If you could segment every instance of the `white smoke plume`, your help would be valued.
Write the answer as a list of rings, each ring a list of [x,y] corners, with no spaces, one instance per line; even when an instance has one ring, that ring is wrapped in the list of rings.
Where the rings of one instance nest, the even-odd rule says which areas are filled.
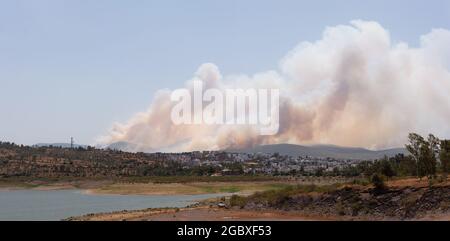
[[[222,76],[217,66],[209,63],[201,65],[192,80],[187,81],[186,88],[190,86],[193,80],[202,80],[206,88],[279,88],[281,92],[280,107],[280,129],[278,134],[273,136],[262,136],[250,127],[237,126],[173,125],[169,115],[173,104],[170,100],[170,93],[167,89],[159,91],[147,111],[138,113],[127,122],[123,124],[116,123],[110,132],[99,140],[104,144],[124,141],[134,144],[134,151],[175,151],[212,150],[245,147],[263,144],[288,143],[301,144],[332,144],[344,146],[360,146],[374,149],[399,146],[403,145],[409,132],[432,133],[442,137],[450,137],[450,31],[443,29],[434,29],[420,38],[420,46],[415,48],[409,46],[406,42],[392,43],[389,32],[376,22],[356,20],[347,25],[342,25],[326,28],[321,39],[315,42],[302,42],[285,56],[281,61],[279,70],[268,71],[252,75]]]

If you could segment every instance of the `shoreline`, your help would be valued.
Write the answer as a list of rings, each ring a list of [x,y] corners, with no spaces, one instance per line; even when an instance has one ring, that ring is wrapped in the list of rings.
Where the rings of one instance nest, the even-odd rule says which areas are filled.
[[[106,213],[98,213],[88,214],[76,217],[69,217],[63,221],[321,221],[346,220],[341,217],[316,215],[297,212],[291,212],[275,210],[270,210],[260,211],[256,210],[252,211],[247,210],[227,209],[207,206],[203,205],[204,206],[177,208],[152,208],[140,210],[125,210]]]
[[[106,213],[95,213],[74,217],[68,217],[62,221],[399,221],[404,219],[393,217],[379,217],[367,215],[359,216],[345,216],[310,213],[302,211],[263,210],[256,210],[228,209],[206,206],[200,206],[196,207],[174,208],[153,208],[138,210],[125,210]],[[413,218],[406,220],[413,221],[450,221],[450,212],[437,214],[435,213]]]

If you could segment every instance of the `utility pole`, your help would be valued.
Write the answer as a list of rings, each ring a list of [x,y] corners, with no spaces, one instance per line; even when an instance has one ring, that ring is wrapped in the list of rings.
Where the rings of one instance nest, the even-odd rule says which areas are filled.
[[[72,136],[71,138],[70,147],[72,150],[74,146],[74,141]]]

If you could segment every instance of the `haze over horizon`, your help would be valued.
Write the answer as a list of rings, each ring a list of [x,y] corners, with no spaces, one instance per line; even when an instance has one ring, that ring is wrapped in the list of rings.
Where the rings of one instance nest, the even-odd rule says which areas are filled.
[[[435,1],[431,4],[420,1],[398,1],[388,4],[384,1],[327,3],[332,11],[323,8],[324,3],[246,1],[231,1],[215,5],[206,1],[190,3],[179,2],[151,3],[145,2],[125,3],[121,2],[57,1],[46,0],[38,2],[18,1],[3,1],[0,5],[0,76],[0,110],[7,115],[0,117],[0,136],[2,140],[31,145],[43,142],[65,142],[73,135],[79,144],[109,143],[124,141],[136,144],[142,149],[168,149],[175,150],[218,149],[280,143],[305,144],[329,144],[377,149],[402,146],[408,132],[433,133],[442,138],[450,138],[450,96],[450,4],[446,1]],[[209,127],[174,128],[164,115],[169,109],[167,89],[184,88],[186,81],[199,79],[218,87],[276,87],[282,90],[280,134],[272,137],[261,137],[252,130]]]

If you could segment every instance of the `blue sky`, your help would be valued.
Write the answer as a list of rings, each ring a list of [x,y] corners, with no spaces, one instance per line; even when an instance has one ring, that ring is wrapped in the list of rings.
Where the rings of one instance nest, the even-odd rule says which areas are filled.
[[[379,1],[263,1],[259,0],[235,1],[231,0],[223,1],[124,1],[102,0],[94,1],[34,0],[0,0],[0,139],[26,144],[42,142],[67,142],[72,135],[78,143],[93,143],[95,138],[105,133],[113,122],[126,120],[135,113],[147,109],[156,90],[163,88],[177,88],[192,76],[200,64],[210,62],[218,64],[223,74],[253,73],[277,68],[281,58],[299,42],[319,39],[325,27],[348,23],[352,19],[375,20],[391,31],[393,41],[405,41],[414,46],[418,44],[420,35],[427,33],[433,28],[450,28],[450,3],[444,0],[426,1]]]

